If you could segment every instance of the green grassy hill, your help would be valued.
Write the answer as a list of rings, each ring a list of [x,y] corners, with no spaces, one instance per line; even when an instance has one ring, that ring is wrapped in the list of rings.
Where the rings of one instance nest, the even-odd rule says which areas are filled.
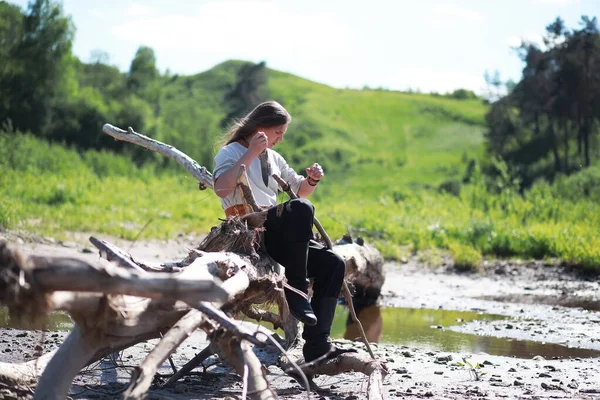
[[[484,114],[487,108],[478,100],[456,100],[445,97],[380,90],[354,90],[333,88],[278,71],[268,70],[268,96],[279,101],[291,112],[293,118],[284,141],[277,148],[298,172],[314,162],[324,165],[326,177],[311,199],[317,206],[317,215],[334,239],[347,232],[361,235],[373,242],[388,256],[395,257],[428,249],[434,260],[439,249],[450,251],[460,265],[471,267],[479,264],[482,255],[532,257],[560,257],[587,267],[600,266],[600,248],[596,233],[600,223],[599,205],[583,200],[560,200],[550,185],[539,185],[522,197],[508,182],[497,181],[497,191],[489,192],[476,168],[470,185],[461,184],[469,162],[483,157]],[[128,238],[171,237],[179,233],[206,232],[222,217],[219,200],[211,191],[200,192],[194,179],[181,167],[165,168],[151,163],[139,168],[124,156],[94,151],[78,152],[28,136],[0,134],[0,161],[3,171],[0,175],[0,225],[60,238],[75,230],[116,235]],[[147,130],[135,128],[148,135],[176,146],[211,169],[216,140],[223,131],[221,124],[227,113],[223,98],[235,81],[242,61],[229,61],[197,75],[165,77],[160,92],[160,101]],[[438,191],[440,185],[451,188],[448,193]]]
[[[375,190],[410,183],[420,186],[437,184],[448,177],[464,172],[464,158],[481,155],[485,106],[478,100],[456,100],[419,94],[383,91],[336,89],[306,80],[293,75],[268,69],[268,90],[271,98],[281,102],[290,112],[293,118],[284,142],[277,148],[296,169],[300,170],[316,161],[325,167],[331,182],[335,179],[337,187],[364,188],[357,178],[374,174],[380,179],[376,182],[362,182]],[[241,61],[228,61],[197,75],[186,77],[173,77],[164,86],[161,105],[161,131],[168,132],[161,137],[206,164],[210,163],[214,152],[215,132],[223,131],[215,128],[225,116],[223,97],[235,81],[237,70],[245,63]],[[176,132],[191,132],[196,134],[179,137]],[[350,167],[354,174],[346,173]],[[386,174],[381,173],[382,168],[386,170]]]
[[[333,175],[328,184],[335,179],[335,186],[341,189],[373,195],[377,192],[388,193],[390,188],[408,185],[423,187],[437,185],[444,179],[464,173],[464,158],[480,156],[483,148],[483,118],[486,108],[479,100],[461,101],[427,95],[387,91],[335,89],[273,71],[269,84],[274,98],[287,105],[293,117],[286,140],[278,149],[298,168],[316,161],[320,163]]]

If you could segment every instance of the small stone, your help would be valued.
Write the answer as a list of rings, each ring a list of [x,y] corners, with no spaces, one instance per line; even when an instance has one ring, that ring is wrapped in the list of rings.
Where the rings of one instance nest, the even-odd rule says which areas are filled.
[[[577,389],[579,385],[578,384],[574,379],[566,386],[572,389]]]
[[[442,371],[435,371],[434,374],[438,375],[442,375],[445,373]]]
[[[515,380],[513,383],[514,386],[523,386],[524,384],[524,383],[518,380]]]

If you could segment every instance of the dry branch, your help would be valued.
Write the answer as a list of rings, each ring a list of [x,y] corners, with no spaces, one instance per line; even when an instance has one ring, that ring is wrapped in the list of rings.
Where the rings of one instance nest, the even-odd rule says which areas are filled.
[[[31,285],[38,285],[38,290],[42,292],[67,291],[78,292],[92,292],[108,294],[125,294],[135,296],[166,300],[166,299],[181,300],[188,302],[203,301],[226,301],[229,295],[216,283],[211,275],[205,274],[197,278],[186,279],[185,275],[176,275],[169,273],[148,273],[122,269],[110,264],[93,266],[80,260],[67,258],[59,258],[37,257],[30,257],[30,262],[33,267],[29,272],[32,281]],[[190,270],[199,271],[205,268],[205,264],[202,259],[198,259],[195,263],[189,266]]]
[[[143,399],[152,382],[154,376],[160,366],[175,349],[188,337],[192,334],[205,318],[202,313],[196,310],[191,310],[166,333],[161,340],[140,365],[134,370],[128,387],[124,393],[123,398],[128,400]]]
[[[209,345],[208,346],[190,360],[182,367],[168,379],[163,386],[167,387],[171,386],[181,378],[183,377],[205,361],[206,359],[214,354]]]
[[[66,398],[73,379],[79,373],[82,368],[86,366],[95,353],[107,343],[92,341],[78,325],[75,326],[49,362],[45,369],[40,379],[35,392],[34,400],[42,399],[53,400]]]
[[[245,213],[257,212],[261,211],[261,207],[256,203],[251,186],[249,184],[245,165],[241,165],[236,179],[236,189],[240,194],[245,209]]]
[[[235,368],[238,373],[244,380],[244,386],[249,397],[256,400],[263,400],[278,399],[277,395],[275,391],[271,389],[260,362],[252,350],[251,345],[247,342],[232,336],[227,332],[216,332],[211,339],[211,348],[213,352],[219,354],[231,365]]]
[[[198,180],[202,188],[213,188],[212,174],[203,166],[201,166],[194,160],[174,147],[135,132],[131,127],[126,131],[123,130],[110,124],[105,124],[102,131],[118,140],[129,142],[140,146],[149,150],[154,151],[172,159],[182,166]]]

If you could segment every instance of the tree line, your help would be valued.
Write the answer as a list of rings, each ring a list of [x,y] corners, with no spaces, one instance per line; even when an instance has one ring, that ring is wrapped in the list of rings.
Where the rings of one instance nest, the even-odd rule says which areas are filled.
[[[509,93],[492,103],[486,117],[488,128],[486,139],[488,153],[503,159],[521,180],[524,186],[528,186],[540,177],[552,179],[558,174],[568,174],[591,165],[598,157],[598,139],[600,115],[600,35],[597,18],[582,16],[579,29],[568,29],[562,19],[558,18],[547,26],[542,45],[524,41],[516,51],[524,63],[521,80],[509,86]]]
[[[206,143],[212,144],[232,117],[267,97],[266,89],[267,77],[265,64],[240,63],[231,74],[210,83],[218,86],[207,90],[199,79],[158,72],[154,50],[146,46],[140,46],[132,60],[128,71],[124,73],[110,63],[108,53],[94,50],[88,62],[83,62],[71,53],[76,26],[64,13],[61,4],[50,0],[32,0],[26,10],[6,2],[0,2],[0,122],[8,132],[26,132],[81,149],[108,149],[129,153],[139,164],[152,160],[158,163],[170,163],[168,160],[133,146],[124,146],[101,132],[102,125],[107,122],[122,127],[132,126],[138,131],[181,148],[201,163],[212,165],[212,149]]]

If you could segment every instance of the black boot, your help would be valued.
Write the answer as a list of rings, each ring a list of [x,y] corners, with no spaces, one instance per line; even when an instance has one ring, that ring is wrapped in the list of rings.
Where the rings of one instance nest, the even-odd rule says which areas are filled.
[[[284,291],[291,314],[297,319],[306,325],[313,326],[317,324],[317,318],[308,300],[308,286],[309,282],[306,275],[306,263],[308,256],[308,242],[289,242],[286,247],[288,248],[290,256],[286,258],[284,266],[287,283],[292,289],[286,287]]]
[[[288,285],[294,289],[291,289],[286,287],[284,291],[290,312],[296,319],[308,326],[315,326],[317,323],[317,318],[308,300],[308,279],[304,283],[288,281]]]
[[[306,362],[310,362],[328,353],[334,354],[336,349],[332,344],[329,337],[337,303],[337,298],[333,297],[314,298],[314,296],[311,303],[317,317],[317,324],[314,326],[305,326],[302,336],[306,341],[302,351]]]

